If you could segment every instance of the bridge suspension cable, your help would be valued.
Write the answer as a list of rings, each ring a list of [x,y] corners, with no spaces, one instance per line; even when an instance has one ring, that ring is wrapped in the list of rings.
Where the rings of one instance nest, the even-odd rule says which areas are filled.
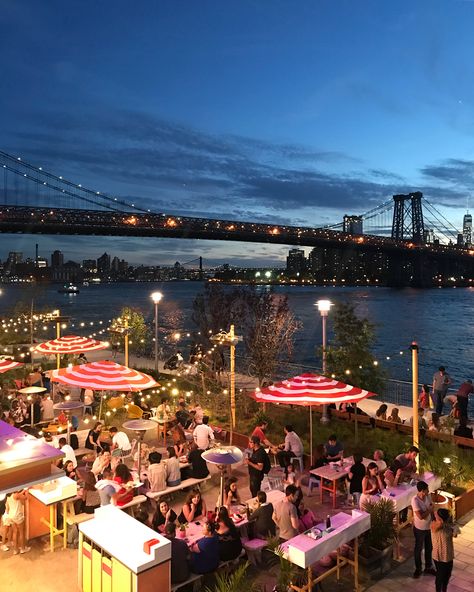
[[[27,179],[37,184],[59,192],[73,198],[89,204],[120,212],[125,211],[120,209],[120,206],[143,213],[150,213],[151,210],[139,207],[134,204],[120,198],[114,198],[105,193],[91,190],[73,182],[43,170],[43,168],[34,166],[24,161],[20,157],[15,157],[3,151],[0,151],[0,161],[3,161],[3,168],[17,175]],[[35,174],[29,174],[24,171],[31,171]],[[49,182],[43,180],[48,178]]]

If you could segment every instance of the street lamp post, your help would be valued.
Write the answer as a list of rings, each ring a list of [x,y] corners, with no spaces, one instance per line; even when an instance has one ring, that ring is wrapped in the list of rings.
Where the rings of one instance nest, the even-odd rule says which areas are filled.
[[[410,348],[412,352],[412,394],[413,416],[413,445],[419,448],[419,425],[418,402],[418,354],[419,348],[417,343],[414,340],[411,344]],[[418,455],[417,460],[418,467],[420,460]]]
[[[327,368],[327,355],[326,351],[327,345],[327,317],[331,307],[332,303],[328,300],[318,300],[316,304],[320,313],[322,320],[322,372],[324,376],[326,376]],[[329,419],[327,405],[323,405],[323,412],[321,418],[321,423],[328,423]]]
[[[161,292],[153,292],[151,295],[154,305],[154,319],[155,341],[154,353],[155,363],[155,371],[158,372],[158,306],[163,296]]]

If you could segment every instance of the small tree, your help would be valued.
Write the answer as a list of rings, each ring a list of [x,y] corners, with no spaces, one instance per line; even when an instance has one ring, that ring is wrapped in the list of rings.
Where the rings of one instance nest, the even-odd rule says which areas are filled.
[[[383,387],[385,373],[378,364],[371,350],[375,340],[374,326],[367,318],[360,318],[356,315],[352,304],[336,304],[334,316],[334,338],[331,344],[327,349],[327,372],[329,376],[334,374],[337,379],[351,384],[358,387],[377,392]]]
[[[141,311],[137,308],[125,307],[121,310],[120,317],[112,321],[112,328],[118,324],[123,325],[126,318],[128,323],[129,346],[130,352],[140,355],[144,354],[150,346],[151,341],[150,330],[145,323],[145,319]],[[119,349],[124,350],[123,339],[120,339],[115,333],[112,338],[113,344],[116,344]]]
[[[244,344],[249,360],[249,370],[257,377],[260,388],[266,380],[273,380],[280,363],[290,358],[293,350],[293,336],[301,328],[301,323],[296,320],[289,307],[287,297],[273,294],[269,292],[258,292],[254,289],[248,291],[245,295],[245,313],[242,319],[242,325]]]

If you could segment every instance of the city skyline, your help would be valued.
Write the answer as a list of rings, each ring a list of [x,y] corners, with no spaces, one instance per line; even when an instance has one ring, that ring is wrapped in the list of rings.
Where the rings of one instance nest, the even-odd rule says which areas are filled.
[[[473,2],[439,3],[420,1],[408,6],[389,6],[374,2],[301,3],[296,9],[290,1],[257,5],[252,2],[228,3],[225,8],[216,3],[160,5],[144,2],[140,13],[125,14],[126,3],[118,1],[112,11],[92,3],[71,4],[67,11],[55,0],[41,7],[29,0],[2,5],[1,21],[5,28],[5,79],[10,80],[0,98],[4,150],[82,185],[135,201],[156,211],[309,226],[341,221],[344,215],[359,215],[396,193],[420,190],[462,231],[463,217],[474,184],[472,138],[472,91],[470,65],[474,56],[470,36],[474,7]],[[160,239],[77,238],[41,237],[45,252],[61,249],[72,260],[78,248],[89,256],[94,252],[113,251],[135,263],[156,260],[158,264],[189,260],[200,255],[216,263],[232,260],[237,264],[283,262],[287,249],[277,246]],[[14,250],[33,251],[36,238],[14,235]],[[13,237],[0,237],[0,249],[8,251]],[[100,34],[107,27],[107,40]]]

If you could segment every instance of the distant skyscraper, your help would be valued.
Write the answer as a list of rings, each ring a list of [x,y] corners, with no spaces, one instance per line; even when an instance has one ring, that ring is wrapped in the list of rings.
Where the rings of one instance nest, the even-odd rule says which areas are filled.
[[[54,269],[60,267],[62,267],[64,263],[64,256],[62,252],[58,250],[55,250],[51,255],[51,267]]]
[[[363,234],[363,217],[355,215],[345,215],[343,219],[343,232],[350,234]]]
[[[290,250],[287,259],[287,271],[289,275],[295,275],[299,273],[303,273],[306,269],[306,261],[305,254],[304,250],[295,248]]]
[[[101,275],[105,275],[109,273],[110,272],[111,264],[111,260],[110,255],[106,254],[105,252],[102,256],[97,259],[97,269],[99,274]]]
[[[472,243],[472,215],[468,213],[467,212],[464,216],[463,221],[463,232],[464,244],[469,247]]]

